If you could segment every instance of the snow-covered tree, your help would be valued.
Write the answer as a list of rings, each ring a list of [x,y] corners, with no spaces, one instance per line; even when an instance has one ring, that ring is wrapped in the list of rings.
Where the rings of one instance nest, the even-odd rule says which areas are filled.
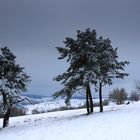
[[[120,62],[118,61],[117,48],[114,49],[111,45],[111,41],[108,39],[103,39],[103,37],[101,37],[97,38],[96,31],[94,30],[86,29],[86,31],[82,32],[77,30],[77,34],[76,39],[70,38],[66,38],[65,44],[65,48],[61,47],[57,47],[58,52],[59,51],[60,55],[59,59],[62,59],[67,58],[67,62],[71,63],[70,64],[69,68],[62,75],[58,75],[55,79],[57,81],[62,81],[63,89],[59,91],[54,94],[55,97],[61,96],[63,97],[67,96],[66,101],[70,101],[69,100],[73,94],[74,93],[79,89],[81,89],[80,87],[86,89],[86,93],[87,111],[89,114],[89,106],[93,107],[91,90],[90,89],[91,85],[94,85],[95,89],[99,91],[100,107],[100,112],[103,112],[102,97],[102,87],[107,84],[111,85],[112,83],[112,79],[115,78],[123,78],[129,75],[123,71],[125,66],[126,65],[130,63],[126,61],[122,61]]]
[[[82,88],[83,90],[84,88],[86,94],[87,112],[88,114],[93,112],[93,104],[91,90],[90,88],[91,84],[95,83],[95,75],[94,71],[96,58],[95,54],[96,50],[95,51],[96,39],[96,31],[94,30],[86,29],[86,31],[82,32],[78,30],[77,32],[76,39],[75,39],[69,37],[64,41],[65,47],[57,47],[58,52],[60,53],[60,57],[57,59],[62,59],[67,58],[67,63],[68,61],[70,65],[66,71],[62,74],[54,78],[54,80],[59,81],[61,81],[61,84],[65,87],[59,91],[54,94],[54,97],[60,97],[58,96],[65,97],[66,97],[66,103],[69,103],[69,101],[74,93],[75,93]]]
[[[117,52],[117,48],[113,48],[111,45],[111,41],[108,39],[103,39],[103,37],[101,37],[97,40],[96,49],[96,62],[97,64],[95,72],[96,77],[97,81],[96,88],[99,92],[100,108],[100,112],[103,112],[102,94],[102,87],[106,85],[106,84],[111,85],[114,78],[119,78],[123,79],[125,77],[129,75],[123,71],[125,66],[126,65],[130,63],[127,61],[119,61],[118,58]]]
[[[15,61],[16,57],[7,47],[3,47],[5,48],[1,48],[0,53],[0,94],[2,98],[2,105],[1,111],[3,114],[3,127],[5,127],[7,126],[9,122],[10,112],[11,107],[15,104],[24,100],[20,95],[20,93],[27,90],[27,85],[30,81],[30,77],[24,72],[24,68],[17,64],[16,63]]]

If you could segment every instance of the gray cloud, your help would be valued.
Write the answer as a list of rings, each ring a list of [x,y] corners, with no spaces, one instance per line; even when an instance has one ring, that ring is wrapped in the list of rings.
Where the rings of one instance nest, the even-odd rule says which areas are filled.
[[[74,37],[76,30],[79,29],[83,30],[88,27],[95,28],[97,31],[98,35],[102,35],[105,37],[109,37],[112,41],[112,45],[119,48],[120,59],[128,60],[132,63],[125,69],[130,73],[129,79],[118,81],[114,81],[114,86],[120,86],[128,88],[128,90],[132,90],[135,80],[140,80],[139,71],[139,58],[140,46],[139,48],[140,40],[139,38],[140,34],[140,19],[139,15],[140,11],[139,4],[140,6],[140,1],[138,0],[72,0],[26,0],[22,1],[16,0],[0,0],[0,46],[2,47],[6,45],[18,56],[17,60],[21,65],[25,66],[27,71],[32,78],[32,82],[30,86],[30,92],[40,91],[44,94],[53,92],[57,89],[59,89],[59,85],[57,83],[52,81],[52,77],[62,72],[66,69],[67,64],[63,62],[57,60],[58,54],[55,49],[56,46],[61,46],[63,45],[62,41],[64,40],[66,36],[70,36]],[[107,93],[109,89],[107,87],[106,91]]]

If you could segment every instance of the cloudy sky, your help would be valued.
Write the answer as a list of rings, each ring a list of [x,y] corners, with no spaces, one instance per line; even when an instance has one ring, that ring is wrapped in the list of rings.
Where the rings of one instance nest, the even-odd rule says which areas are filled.
[[[27,73],[32,77],[32,81],[29,87],[29,93],[34,94],[45,94],[43,95],[51,94],[60,88],[60,85],[51,79],[58,74],[63,72],[67,68],[67,64],[63,61],[57,60],[58,54],[55,48],[57,46],[64,46],[63,42],[67,36],[72,37],[76,36],[75,35],[77,29],[84,30],[89,27],[92,29],[96,29],[98,36],[102,35],[106,38],[109,37],[112,42],[112,47],[119,47],[118,52],[121,60],[126,60],[130,61],[130,65],[125,70],[131,75],[124,80],[115,80],[113,86],[104,88],[106,95],[112,88],[117,87],[123,87],[130,91],[135,89],[135,81],[140,80],[140,73],[139,75],[140,63],[139,61],[140,57],[140,15],[139,17],[140,9],[140,0],[0,0],[0,47],[8,46],[14,53],[17,57],[17,62],[26,68]]]

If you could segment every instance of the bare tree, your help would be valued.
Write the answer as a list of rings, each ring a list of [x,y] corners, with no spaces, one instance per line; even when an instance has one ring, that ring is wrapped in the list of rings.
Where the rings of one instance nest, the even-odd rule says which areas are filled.
[[[128,99],[127,98],[128,95],[124,88],[119,89],[117,88],[115,89],[111,92],[110,91],[109,97],[109,101],[110,99],[113,103],[114,102],[119,105],[120,104],[124,104],[124,101]]]
[[[137,81],[136,84],[136,89],[140,95],[140,81]]]
[[[132,91],[129,99],[132,101],[139,101],[140,99],[140,94],[136,91]]]

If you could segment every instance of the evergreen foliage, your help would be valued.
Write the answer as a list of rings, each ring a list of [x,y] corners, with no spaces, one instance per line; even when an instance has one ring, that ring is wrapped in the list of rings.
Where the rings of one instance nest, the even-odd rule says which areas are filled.
[[[3,47],[5,48],[1,48],[0,55],[0,94],[2,97],[2,107],[1,112],[3,113],[4,119],[3,127],[5,127],[8,125],[10,113],[10,110],[13,105],[23,100],[21,96],[20,97],[20,93],[26,91],[27,89],[27,85],[30,81],[30,77],[24,72],[24,68],[17,64],[16,63],[15,61],[16,57],[7,47]]]
[[[96,90],[100,91],[99,92],[100,106],[100,112],[103,112],[102,94],[102,87],[106,85],[106,84],[111,85],[114,78],[119,78],[123,79],[125,77],[129,75],[130,74],[123,72],[125,71],[124,69],[125,65],[129,64],[129,62],[127,61],[120,61],[119,63],[118,59],[117,48],[113,48],[109,39],[103,39],[102,35],[98,40],[97,42],[96,51],[97,56],[96,61],[97,65],[95,70],[96,80],[97,78]]]
[[[93,84],[97,92],[98,90],[99,92],[100,104],[100,112],[103,112],[102,97],[102,87],[107,84],[111,85],[112,83],[112,79],[115,78],[122,78],[122,79],[127,76],[128,76],[128,74],[124,72],[124,67],[130,62],[126,61],[122,61],[120,62],[118,61],[117,48],[114,49],[111,44],[111,41],[107,38],[108,39],[103,39],[102,35],[98,38],[95,30],[90,30],[89,28],[82,32],[79,29],[77,32],[76,39],[71,38],[67,37],[65,41],[64,40],[65,47],[57,47],[57,49],[60,55],[57,59],[65,59],[66,57],[66,60],[70,65],[68,69],[62,74],[61,74],[54,78],[54,80],[59,81],[60,81],[63,86],[63,88],[55,93],[54,96],[56,98],[60,96],[62,97],[66,97],[66,103],[68,103],[72,96],[77,90],[82,89],[80,88],[85,89],[86,92],[87,106],[93,106],[90,104],[93,104],[91,100],[92,100],[91,92],[90,88]],[[88,112],[88,107],[87,110]]]
[[[86,31],[85,32],[77,31],[76,39],[71,38],[69,37],[64,41],[65,47],[66,48],[61,47],[57,47],[58,52],[60,53],[60,57],[57,59],[62,59],[66,58],[70,65],[66,71],[62,74],[54,78],[54,80],[59,81],[61,81],[61,83],[64,87],[64,88],[54,94],[55,99],[56,98],[60,96],[62,97],[66,97],[66,103],[68,104],[72,96],[77,90],[81,89],[85,89],[87,98],[87,110],[88,114],[92,112],[93,110],[92,96],[91,94],[90,85],[96,82],[95,80],[95,76],[94,69],[96,66],[96,65],[95,61],[92,61],[96,58],[95,54],[96,50],[95,51],[96,39],[96,31],[94,30],[86,29]]]

